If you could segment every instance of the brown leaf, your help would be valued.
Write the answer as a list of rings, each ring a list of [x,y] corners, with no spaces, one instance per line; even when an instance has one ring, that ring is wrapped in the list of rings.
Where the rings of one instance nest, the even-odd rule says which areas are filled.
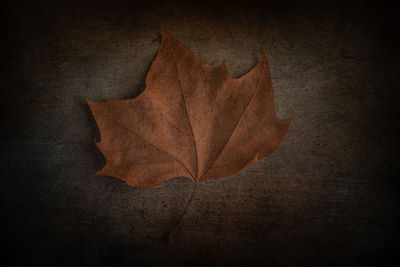
[[[155,186],[175,177],[183,176],[191,178],[196,185],[204,180],[232,175],[276,151],[288,129],[291,119],[281,120],[276,117],[274,107],[274,97],[269,68],[264,53],[259,62],[249,73],[238,79],[232,78],[229,74],[224,63],[215,68],[207,64],[165,30],[158,53],[147,75],[144,93],[133,99],[123,100],[110,100],[98,103],[88,101],[101,133],[101,141],[97,145],[107,159],[107,164],[98,174],[116,177],[125,181],[130,185],[139,187],[144,190]]]
[[[107,158],[107,164],[98,174],[120,178],[132,186],[137,186],[144,190],[155,186],[175,177],[183,176],[191,178],[197,183],[209,179],[232,175],[276,151],[288,129],[291,119],[281,120],[275,116],[273,87],[267,61],[263,52],[260,61],[250,72],[238,79],[232,78],[229,74],[224,63],[215,68],[207,64],[165,30],[158,53],[147,75],[144,93],[133,99],[121,100],[110,100],[98,103],[88,101],[101,133],[101,141],[96,144]]]

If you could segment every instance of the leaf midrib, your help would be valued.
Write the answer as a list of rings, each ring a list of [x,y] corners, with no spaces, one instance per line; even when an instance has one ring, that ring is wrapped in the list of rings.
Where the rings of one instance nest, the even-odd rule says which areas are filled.
[[[168,32],[166,32],[166,37],[170,46],[172,53],[173,61],[176,71],[182,97],[183,102],[184,104],[186,115],[187,116],[190,127],[192,133],[192,137],[194,149],[195,159],[195,177],[193,177],[197,183],[198,179],[198,157],[196,140],[195,139],[193,127],[190,118],[187,107],[182,85],[181,80],[178,69],[178,66],[175,59],[174,49],[171,43]]]

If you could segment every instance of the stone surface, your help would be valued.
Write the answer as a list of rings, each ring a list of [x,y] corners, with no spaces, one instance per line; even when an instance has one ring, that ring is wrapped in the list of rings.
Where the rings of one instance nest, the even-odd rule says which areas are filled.
[[[356,3],[268,4],[179,3],[156,2],[129,4],[61,2],[10,2],[2,6],[1,97],[1,185],[0,189],[2,224],[1,230],[3,255],[1,264],[84,264],[179,265],[269,265],[273,266],[399,264],[399,153],[397,125],[399,120],[399,30],[396,24],[399,4]],[[255,65],[262,50],[266,53],[273,77],[278,117],[294,116],[291,127],[278,152],[235,176],[201,183],[191,206],[177,230],[174,244],[166,244],[165,238],[191,193],[194,184],[186,178],[176,178],[156,188],[143,192],[114,178],[94,175],[106,162],[94,143],[99,133],[85,100],[101,101],[110,98],[126,99],[136,96],[144,89],[145,76],[159,46],[164,24],[174,35],[209,64],[216,66],[226,59],[231,76],[240,77]]]

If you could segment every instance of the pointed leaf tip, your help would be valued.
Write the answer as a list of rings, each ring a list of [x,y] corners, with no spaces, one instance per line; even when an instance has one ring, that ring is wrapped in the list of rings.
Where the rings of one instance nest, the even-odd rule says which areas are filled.
[[[226,64],[226,60],[223,60],[219,66],[216,68],[219,68],[226,72],[228,72]]]
[[[170,35],[170,33],[167,27],[164,25],[163,28],[163,35],[168,35],[166,34]]]

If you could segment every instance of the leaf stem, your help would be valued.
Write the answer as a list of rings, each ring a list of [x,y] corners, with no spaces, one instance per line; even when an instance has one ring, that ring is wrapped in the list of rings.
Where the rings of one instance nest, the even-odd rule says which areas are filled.
[[[189,200],[188,201],[180,216],[179,217],[174,226],[169,233],[168,237],[168,241],[169,243],[173,243],[173,236],[175,232],[177,227],[182,219],[188,208],[193,199],[193,198],[198,186],[198,182],[199,181],[195,180],[195,185],[192,193]]]

